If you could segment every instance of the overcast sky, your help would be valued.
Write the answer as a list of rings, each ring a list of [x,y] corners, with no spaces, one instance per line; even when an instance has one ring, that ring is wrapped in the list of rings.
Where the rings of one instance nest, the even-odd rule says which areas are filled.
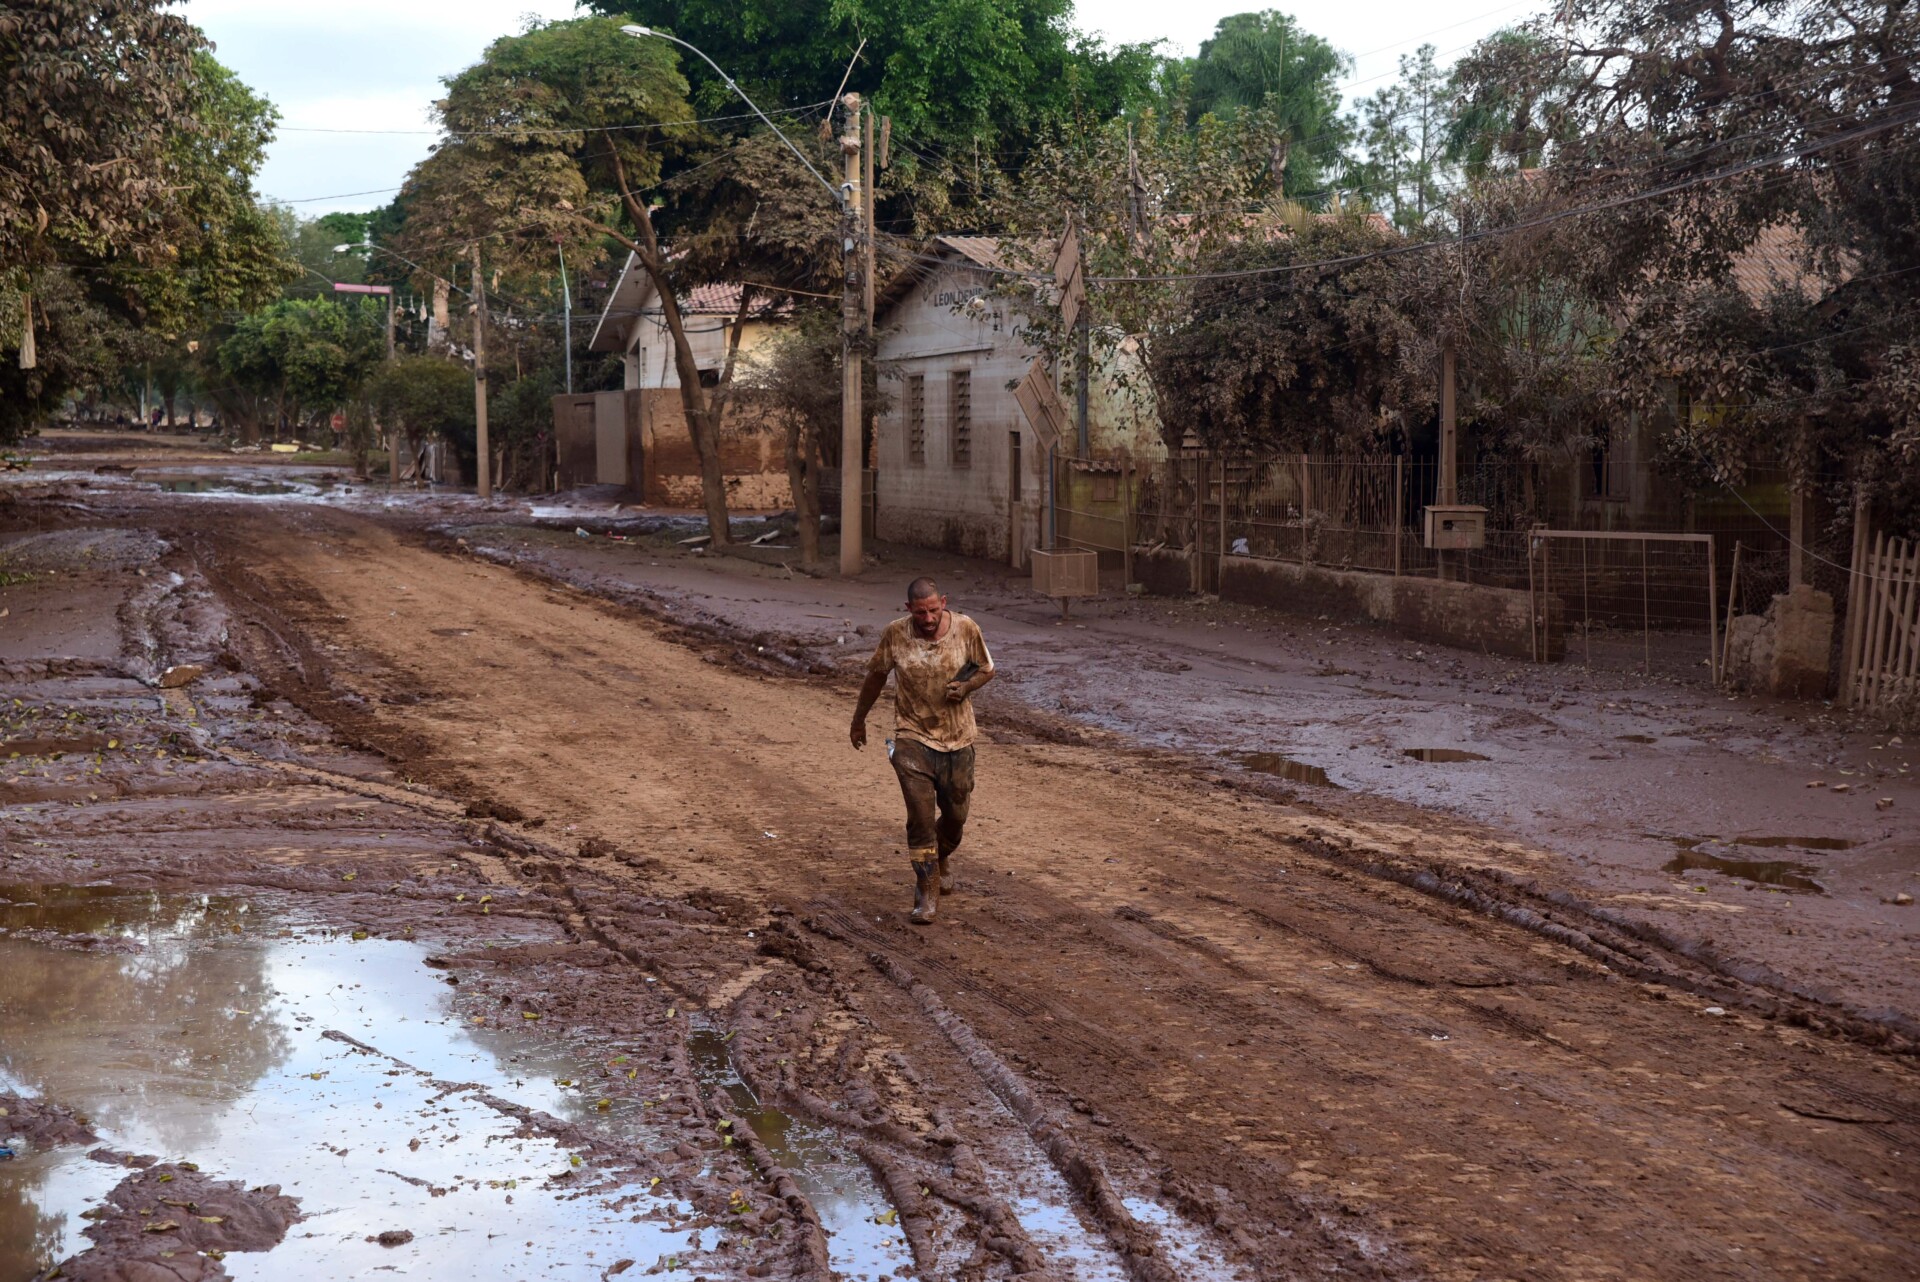
[[[184,0],[184,12],[213,38],[219,58],[280,108],[283,123],[257,184],[263,194],[307,213],[372,208],[385,202],[433,139],[429,105],[441,90],[440,78],[471,64],[493,38],[520,29],[527,14],[549,19],[573,15],[573,0],[335,0],[324,7],[273,0]],[[1279,6],[1356,59],[1348,96],[1364,96],[1394,77],[1398,57],[1430,39],[1446,62],[1480,37],[1539,8],[1539,0],[1370,0],[1300,0]],[[1163,39],[1180,52],[1193,53],[1222,16],[1260,6],[1243,0],[1195,0],[1171,6],[1160,0],[1080,0],[1076,24],[1116,42]]]

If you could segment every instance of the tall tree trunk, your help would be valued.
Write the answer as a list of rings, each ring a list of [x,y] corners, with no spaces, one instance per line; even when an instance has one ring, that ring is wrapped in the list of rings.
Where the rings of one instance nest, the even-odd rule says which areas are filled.
[[[710,546],[718,552],[731,544],[720,443],[720,418],[725,402],[714,403],[703,388],[665,256],[659,244],[648,208],[633,195],[618,150],[609,150],[624,205],[641,235],[638,243],[612,227],[594,222],[594,228],[628,246],[645,270],[660,299],[663,319],[671,337],[684,414],[690,438],[701,467],[703,503],[709,523]]]
[[[798,421],[789,421],[785,435],[787,471],[795,509],[802,566],[816,569],[820,563],[820,505],[818,487],[820,464],[811,429]]]

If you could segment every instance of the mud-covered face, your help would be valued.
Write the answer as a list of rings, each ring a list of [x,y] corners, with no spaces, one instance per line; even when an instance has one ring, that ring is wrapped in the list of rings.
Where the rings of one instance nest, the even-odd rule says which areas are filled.
[[[910,601],[906,605],[917,634],[924,639],[932,640],[936,637],[947,606],[947,598],[944,594]]]

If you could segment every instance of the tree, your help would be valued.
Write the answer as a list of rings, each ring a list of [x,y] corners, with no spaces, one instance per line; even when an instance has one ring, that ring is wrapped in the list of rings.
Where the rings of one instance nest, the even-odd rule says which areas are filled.
[[[697,46],[769,111],[823,106],[844,85],[893,120],[896,163],[893,216],[927,227],[980,198],[979,174],[1017,170],[1028,149],[1044,135],[1074,120],[1103,121],[1150,100],[1158,61],[1150,45],[1106,46],[1073,30],[1071,0],[638,0],[590,0],[590,7],[671,32]],[[688,61],[694,103],[703,117],[742,113],[740,103],[702,61]]]
[[[1194,122],[1207,115],[1265,112],[1278,134],[1272,157],[1272,187],[1276,194],[1318,195],[1341,158],[1347,135],[1338,76],[1351,69],[1351,60],[1323,40],[1302,30],[1294,19],[1273,9],[1224,17],[1191,63],[1189,113]]]
[[[1425,413],[1434,396],[1420,309],[1408,296],[1419,282],[1404,271],[1401,260],[1380,255],[1394,242],[1375,222],[1359,214],[1315,215],[1294,213],[1283,233],[1245,239],[1202,261],[1210,276],[1195,285],[1184,314],[1153,341],[1148,358],[1164,431],[1175,446],[1190,426],[1210,448],[1335,451],[1365,449]]]
[[[229,404],[246,425],[257,432],[264,411],[270,411],[275,436],[283,426],[297,426],[343,406],[380,361],[384,347],[384,310],[359,299],[347,304],[329,299],[288,299],[245,317],[218,350],[218,366],[232,387]],[[235,392],[250,399],[232,399]]]
[[[742,376],[755,401],[782,429],[787,470],[794,501],[802,565],[811,567],[820,564],[820,475],[826,464],[823,448],[840,430],[840,371],[841,345],[836,313],[814,306],[799,312],[793,323],[756,352]]]
[[[1435,46],[1424,43],[1413,56],[1404,55],[1399,59],[1400,80],[1379,90],[1362,103],[1359,138],[1367,158],[1349,176],[1376,207],[1385,207],[1401,230],[1418,230],[1446,204],[1442,183],[1451,104],[1445,78],[1434,63]]]
[[[810,272],[809,256],[830,243],[834,204],[828,193],[771,144],[748,140],[713,158],[724,171],[680,188],[660,184],[665,163],[701,143],[671,44],[623,35],[616,20],[594,18],[537,25],[493,44],[480,64],[450,79],[441,117],[454,136],[409,182],[413,225],[490,242],[511,271],[551,255],[556,235],[580,244],[605,236],[629,251],[654,285],[671,342],[688,430],[702,469],[703,497],[715,548],[729,543],[720,433],[727,398],[725,384],[709,389],[695,360],[679,303],[689,286],[737,272],[735,279],[757,286],[744,295],[750,306],[762,285],[787,285],[794,274]],[[681,190],[699,215],[681,222],[683,236],[670,251],[657,218]]]
[[[1470,98],[1549,103],[1542,133],[1554,139],[1536,207],[1556,213],[1561,272],[1619,322],[1610,362],[1621,402],[1668,418],[1670,444],[1719,479],[1730,478],[1755,450],[1786,456],[1803,478],[1821,456],[1851,463],[1860,477],[1897,475],[1911,437],[1914,355],[1920,345],[1920,179],[1913,155],[1920,138],[1920,12],[1902,0],[1814,6],[1762,0],[1731,8],[1714,0],[1602,0],[1566,23],[1537,19],[1468,85]],[[1734,266],[1763,243],[1797,259],[1797,278],[1765,298],[1735,287]],[[1675,385],[1693,401],[1691,413],[1665,416]],[[1541,85],[1567,85],[1550,97],[1526,97]]]
[[[272,295],[287,271],[272,224],[255,205],[250,183],[272,130],[273,110],[208,55],[200,32],[153,0],[111,0],[90,4],[52,1],[0,11],[0,75],[9,90],[0,104],[0,318],[0,342],[11,349],[23,343],[29,314],[36,320],[37,365],[0,362],[0,433],[9,439],[44,415],[75,387],[112,380],[116,368],[138,367],[182,355],[186,333],[225,310],[250,308]]]
[[[417,451],[417,442],[438,435],[454,444],[467,458],[475,457],[475,404],[470,380],[462,367],[435,355],[406,354],[381,365],[368,379],[364,392],[367,403],[378,419],[409,442],[410,453]]]
[[[197,79],[194,56],[206,45],[202,34],[160,0],[42,0],[0,11],[0,80],[8,89],[0,99],[0,262],[13,268],[46,266],[77,250],[102,255],[114,251],[138,261],[154,261],[166,251],[165,228],[154,226],[147,213],[171,204],[169,160],[172,137],[188,124]]]

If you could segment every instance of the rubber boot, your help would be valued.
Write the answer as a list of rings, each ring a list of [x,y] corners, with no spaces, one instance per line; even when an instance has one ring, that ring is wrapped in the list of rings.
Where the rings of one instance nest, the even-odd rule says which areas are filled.
[[[916,880],[914,906],[910,914],[910,922],[914,924],[932,924],[936,919],[940,888],[936,862],[915,860],[912,865]]]
[[[937,862],[939,888],[941,895],[952,895],[955,891],[955,877],[950,863],[952,851],[940,851]]]

